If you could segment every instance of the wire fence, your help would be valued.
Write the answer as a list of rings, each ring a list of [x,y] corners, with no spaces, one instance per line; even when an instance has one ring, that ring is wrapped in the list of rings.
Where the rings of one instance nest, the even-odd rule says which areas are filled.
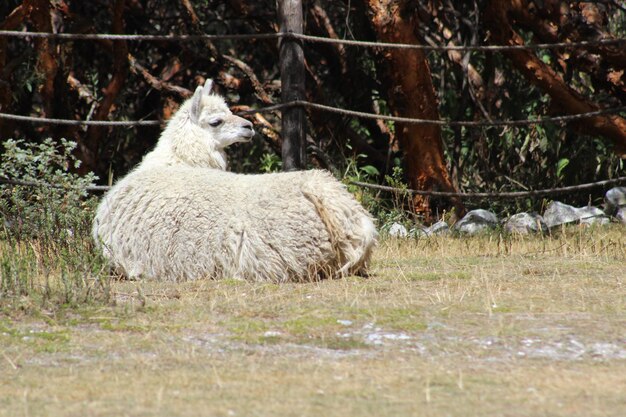
[[[560,123],[569,122],[602,115],[615,114],[626,111],[626,106],[599,110],[577,114],[549,117],[543,117],[535,119],[507,120],[481,120],[477,121],[451,120],[441,119],[437,120],[401,117],[376,114],[355,111],[304,101],[292,101],[281,106],[302,106],[324,111],[332,112],[354,117],[374,119],[403,123],[416,124],[429,124],[445,126],[481,127],[488,126],[510,126],[533,125],[549,123]]]
[[[474,192],[470,193],[462,192],[450,192],[419,190],[393,187],[357,181],[349,181],[350,184],[360,187],[373,189],[375,190],[395,193],[401,195],[419,195],[435,197],[451,197],[463,199],[482,199],[505,200],[535,197],[543,197],[580,192],[622,184],[626,184],[626,177],[618,177],[618,178],[570,186],[546,189],[511,192],[500,192],[496,193],[486,192]],[[30,181],[0,177],[0,184],[15,186],[38,187],[45,187],[59,189],[73,189],[90,192],[106,192],[112,188],[109,186],[104,186],[92,185],[84,187],[79,187],[67,185],[51,184],[46,182]]]
[[[4,177],[0,177],[0,184],[3,184],[13,186],[38,187],[45,188],[50,188],[68,190],[72,189],[77,190],[91,192],[104,192],[108,191],[112,187],[106,186],[91,185],[83,187],[78,187],[69,185],[53,184],[47,182],[41,181],[29,181]]]
[[[0,119],[27,122],[41,124],[71,125],[74,126],[93,126],[116,127],[154,126],[162,123],[161,121],[155,120],[122,121],[111,121],[89,120],[78,120],[64,119],[50,118],[26,116],[4,113],[0,113]]]
[[[156,35],[134,34],[85,34],[18,31],[0,30],[0,37],[33,38],[45,38],[69,41],[85,41],[102,40],[186,42],[204,40],[251,40],[274,39],[296,39],[307,42],[339,44],[371,48],[417,49],[442,52],[453,51],[493,51],[577,48],[586,48],[603,46],[626,45],[626,38],[601,39],[592,41],[509,45],[440,46],[373,42],[322,37],[295,33],[272,33],[213,35]],[[238,113],[242,115],[277,111],[287,108],[298,106],[345,115],[346,116],[413,124],[425,124],[447,126],[478,127],[493,126],[513,126],[536,125],[548,123],[564,123],[603,115],[625,113],[626,106],[596,110],[575,114],[515,120],[455,120],[439,119],[435,120],[386,115],[355,111],[302,100],[297,100]],[[155,126],[164,123],[158,120],[116,121],[94,120],[77,120],[26,116],[0,112],[0,119],[43,124],[86,126],[119,127]]]
[[[489,126],[513,126],[536,125],[550,123],[565,123],[602,115],[618,114],[626,111],[626,106],[599,110],[590,112],[568,115],[549,117],[543,117],[536,119],[463,121],[440,119],[434,120],[430,119],[410,118],[354,111],[336,107],[324,105],[307,101],[298,100],[266,107],[237,112],[238,115],[247,115],[257,113],[266,113],[280,110],[291,107],[300,106],[339,114],[347,116],[369,119],[373,119],[412,124],[425,124],[447,126],[482,127]],[[83,126],[126,127],[149,126],[161,125],[163,121],[155,120],[117,121],[77,120],[24,116],[0,112],[0,119],[11,120],[41,124],[49,124]]]
[[[589,41],[545,43],[518,45],[428,45],[378,42],[323,37],[290,32],[284,32],[249,34],[211,35],[207,34],[191,35],[156,35],[134,34],[80,34],[0,30],[0,37],[35,38],[44,38],[69,41],[78,40],[107,40],[130,41],[169,42],[216,41],[225,40],[265,40],[294,39],[312,43],[326,43],[369,48],[400,49],[408,49],[440,52],[457,51],[467,52],[486,51],[529,50],[549,49],[585,48],[626,44],[626,38],[608,38]]]
[[[504,200],[517,199],[533,197],[543,197],[566,194],[591,190],[626,183],[626,177],[618,177],[618,178],[564,187],[536,190],[508,192],[499,192],[495,193],[489,192],[474,192],[470,193],[460,192],[449,192],[418,190],[393,187],[356,181],[351,181],[348,183],[361,187],[400,194],[431,196],[432,197],[449,197],[465,199],[481,199]]]
[[[469,52],[483,51],[488,52],[519,50],[542,50],[576,48],[588,48],[626,45],[626,38],[615,38],[576,42],[545,43],[518,45],[423,45],[376,42],[320,37],[296,33],[272,33],[217,35],[156,35],[134,34],[80,34],[14,31],[0,30],[0,37],[8,37],[29,39],[38,38],[45,38],[63,41],[90,41],[99,40],[165,42],[183,42],[232,40],[236,41],[249,40],[270,40],[293,39],[305,42],[338,44],[359,47],[389,49],[409,49],[442,52],[454,51]],[[547,123],[565,123],[598,116],[616,114],[626,112],[626,106],[602,109],[576,114],[515,120],[452,120],[440,119],[436,120],[412,118],[354,111],[302,100],[297,100],[237,113],[242,115],[278,111],[289,107],[300,106],[322,111],[332,112],[352,117],[375,119],[402,123],[425,124],[471,127],[536,125]],[[626,176],[614,179],[560,188],[515,192],[483,193],[464,193],[400,189],[381,185],[352,181],[353,185],[375,189],[382,191],[440,197],[454,197],[464,199],[511,199],[548,196],[589,190],[617,184],[626,183]],[[115,121],[59,119],[18,115],[0,112],[0,119],[42,124],[118,127],[156,126],[164,122],[157,120]],[[67,188],[59,185],[19,180],[0,177],[0,184],[62,188]],[[83,189],[92,192],[100,192],[108,190],[109,186],[90,186]]]

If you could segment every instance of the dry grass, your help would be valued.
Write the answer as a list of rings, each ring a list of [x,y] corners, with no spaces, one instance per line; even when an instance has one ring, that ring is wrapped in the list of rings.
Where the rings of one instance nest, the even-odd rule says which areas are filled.
[[[0,416],[143,416],[212,415],[221,416],[384,415],[621,416],[626,408],[626,229],[618,226],[591,230],[572,228],[551,238],[504,238],[497,235],[463,239],[439,238],[420,241],[384,241],[378,249],[372,277],[287,285],[257,284],[227,280],[177,284],[121,282],[111,284],[116,306],[89,305],[70,309],[6,310],[0,321]]]

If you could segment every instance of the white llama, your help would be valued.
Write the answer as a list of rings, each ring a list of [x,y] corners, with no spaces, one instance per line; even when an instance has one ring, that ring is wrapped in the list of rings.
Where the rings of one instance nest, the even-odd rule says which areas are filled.
[[[251,123],[230,113],[222,97],[211,93],[212,82],[208,81],[204,87],[197,87],[193,97],[183,104],[164,130],[155,149],[129,174],[117,182],[101,201],[93,224],[93,236],[105,255],[119,272],[129,277],[163,280],[182,280],[231,278],[273,282],[300,281],[360,273],[365,273],[377,235],[372,218],[345,188],[328,172],[317,170],[270,174],[248,175],[227,172],[224,148],[234,142],[250,140],[254,133]]]

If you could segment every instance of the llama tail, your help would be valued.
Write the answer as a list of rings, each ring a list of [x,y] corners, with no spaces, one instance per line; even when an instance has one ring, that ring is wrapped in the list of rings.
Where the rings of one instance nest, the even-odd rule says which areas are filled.
[[[330,202],[325,202],[323,197],[314,191],[302,190],[303,194],[314,206],[328,233],[335,257],[338,270],[333,274],[339,277],[352,274],[365,275],[372,250],[376,243],[377,232],[373,220],[365,210],[343,189],[340,195],[333,194]]]

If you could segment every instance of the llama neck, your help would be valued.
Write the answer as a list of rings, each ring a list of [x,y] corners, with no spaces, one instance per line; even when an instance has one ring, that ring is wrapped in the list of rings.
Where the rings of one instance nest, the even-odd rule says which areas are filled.
[[[184,104],[169,122],[162,133],[155,149],[145,156],[138,169],[168,166],[182,165],[194,167],[213,168],[227,170],[227,157],[224,150],[216,148],[205,131],[192,121],[190,115],[190,102]]]

